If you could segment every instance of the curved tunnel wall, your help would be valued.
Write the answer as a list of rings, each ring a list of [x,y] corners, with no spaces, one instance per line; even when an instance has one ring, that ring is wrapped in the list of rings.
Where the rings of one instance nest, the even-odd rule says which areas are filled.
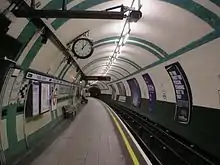
[[[218,140],[220,135],[218,131],[217,125],[219,125],[219,119],[220,115],[219,108],[219,87],[220,82],[218,73],[220,58],[218,54],[219,50],[220,39],[216,39],[201,46],[184,53],[180,56],[170,60],[164,63],[160,64],[129,77],[113,83],[117,88],[116,82],[123,82],[126,87],[126,94],[127,92],[126,102],[122,102],[118,101],[119,104],[126,106],[148,117],[152,120],[164,126],[174,132],[184,137],[197,145],[203,149],[219,157],[218,152],[220,148]],[[165,67],[178,61],[181,65],[187,77],[192,94],[192,101],[193,105],[189,124],[183,125],[174,120],[176,105],[176,95],[174,86],[170,77]],[[132,100],[130,89],[126,81],[132,78],[136,78],[141,89],[141,93],[142,99],[140,107],[135,107],[131,104]],[[155,87],[156,94],[156,99],[155,106],[151,112],[149,109],[150,104],[149,97],[149,91],[143,77],[147,72],[149,74]],[[119,100],[119,93],[117,93]]]
[[[220,40],[219,41],[220,13],[219,4],[214,4],[215,1],[209,1],[187,0],[183,1],[175,0],[165,0],[161,1],[143,0],[144,16],[140,23],[132,26],[132,37],[129,38],[129,44],[125,46],[121,59],[127,59],[126,61],[132,61],[137,67],[133,67],[125,62],[118,61],[115,65],[122,68],[126,74],[125,77],[110,83],[114,88],[104,89],[105,85],[99,83],[102,93],[109,98],[113,90],[119,96],[119,91],[116,84],[118,82],[123,82],[126,90],[126,102],[117,102],[135,110],[193,142],[209,152],[220,157],[218,153],[220,147],[218,142],[220,136],[218,132],[219,104],[219,64],[220,60],[218,56]],[[75,69],[67,63],[62,52],[49,40],[45,45],[41,43],[41,37],[39,32],[29,20],[24,18],[16,18],[12,16],[12,21],[8,33],[22,43],[22,48],[15,59],[18,65],[21,65],[22,70],[33,69],[52,76],[72,82],[77,73]],[[48,23],[57,35],[66,43],[85,30],[91,29],[89,37],[93,38],[96,44],[95,54],[87,60],[78,60],[81,69],[91,62],[99,58],[103,58],[107,57],[119,35],[119,26],[114,26],[116,22],[89,20],[83,21],[79,20],[57,19],[49,19]],[[22,81],[24,76],[22,72],[13,77],[10,71],[3,101],[3,112],[8,112],[2,115],[1,134],[2,143],[7,159],[10,159],[17,154],[27,149],[24,143],[23,120],[23,104],[18,104],[17,99],[19,89],[22,85]],[[192,93],[193,108],[190,123],[187,125],[181,125],[174,120],[175,104],[176,102],[175,93],[172,82],[164,67],[177,61],[180,63],[188,79]],[[61,113],[61,106],[69,104],[69,101],[77,102],[77,97],[74,96],[80,91],[76,90],[72,98],[64,97],[58,104],[57,110],[52,113],[48,112],[33,120],[28,121],[27,126],[27,130],[33,144],[39,140],[51,130],[54,123],[59,123],[60,119],[57,114]],[[95,1],[85,0],[75,1],[67,0],[67,9],[99,9],[101,10],[110,6],[118,5],[119,1],[93,0]],[[127,80],[135,77],[141,89],[141,107],[134,107],[129,104],[131,99],[131,92]],[[146,73],[149,74],[154,84],[156,93],[156,101],[154,110],[149,113],[149,100],[148,89],[142,75]],[[60,9],[60,1],[56,0],[40,0],[41,5],[37,8],[52,9]],[[105,66],[105,63],[99,62],[93,66]],[[120,3],[131,5],[126,1],[120,1]],[[111,32],[109,26],[113,27]]]

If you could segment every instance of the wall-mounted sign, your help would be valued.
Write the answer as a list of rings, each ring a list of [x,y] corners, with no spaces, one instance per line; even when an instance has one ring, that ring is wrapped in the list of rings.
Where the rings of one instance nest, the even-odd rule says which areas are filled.
[[[43,113],[50,110],[51,104],[51,91],[50,84],[41,83],[41,113]]]
[[[143,75],[142,75],[144,80],[145,80],[146,85],[147,85],[149,97],[149,111],[153,111],[154,107],[155,107],[156,99],[156,90],[152,80],[150,76],[148,75],[150,74],[145,74]]]
[[[127,80],[128,84],[130,88],[132,99],[132,104],[136,107],[140,107],[141,103],[141,91],[138,83],[136,79],[134,78]]]
[[[171,79],[175,90],[176,100],[176,108],[175,112],[174,119],[178,121],[179,123],[188,124],[190,120],[190,117],[192,109],[192,97],[190,85],[183,69],[179,63],[177,62],[175,63],[174,63],[165,67],[170,76]]]
[[[40,83],[37,81],[32,81],[32,84],[31,82],[30,87],[28,91],[28,96],[26,102],[25,113],[25,117],[31,117],[36,116],[40,114],[40,97],[41,93],[40,88]]]
[[[52,90],[51,103],[51,107],[52,111],[57,109],[57,99],[58,95],[57,97],[58,93],[58,85],[54,85],[53,87],[52,85]]]
[[[68,86],[72,86],[73,84],[68,82],[57,79],[47,76],[46,76],[39,74],[31,72],[27,72],[26,77],[28,79],[35,80],[40,82],[44,82],[51,83],[60,84]]]
[[[39,98],[40,94],[40,86],[39,82],[33,81],[32,84],[32,116],[36,116],[39,115],[40,111],[39,99],[41,98]]]
[[[126,96],[119,96],[118,99],[118,101],[122,102],[126,102]]]

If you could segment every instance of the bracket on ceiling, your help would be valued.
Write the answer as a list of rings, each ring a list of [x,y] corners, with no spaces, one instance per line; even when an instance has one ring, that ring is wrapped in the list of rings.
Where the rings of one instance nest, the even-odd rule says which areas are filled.
[[[84,32],[79,35],[67,43],[67,48],[70,52],[72,48],[71,47],[74,42],[78,39],[82,37],[88,38],[89,36],[89,34],[90,30],[88,30]],[[76,56],[76,61],[78,59]]]
[[[121,5],[113,7],[107,9],[102,11],[88,10],[67,10],[66,7],[66,0],[62,0],[62,10],[51,9],[49,10],[42,10],[44,9],[39,10],[35,9],[35,0],[31,0],[30,8],[26,8],[21,5],[18,5],[15,9],[14,7],[13,12],[17,17],[34,18],[66,18],[85,19],[116,19],[121,20],[125,18],[131,18],[130,20],[133,22],[137,22],[142,16],[142,12],[139,10],[137,10]],[[110,11],[116,9],[117,9],[120,8],[120,11]],[[127,11],[130,11],[127,16],[126,13]],[[20,1],[18,0],[13,0],[16,1]]]
[[[90,30],[88,30],[84,32],[79,35],[67,43],[67,47],[70,48],[71,44],[75,42],[73,41],[75,41],[79,38],[81,37],[85,37],[88,38],[89,36],[89,34]]]

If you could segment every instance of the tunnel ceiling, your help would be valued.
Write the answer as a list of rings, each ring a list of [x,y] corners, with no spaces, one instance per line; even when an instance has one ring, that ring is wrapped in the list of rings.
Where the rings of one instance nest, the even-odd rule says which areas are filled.
[[[131,24],[131,34],[126,44],[122,49],[122,53],[112,67],[108,74],[114,80],[120,79],[144,68],[147,68],[172,58],[179,53],[196,45],[195,42],[204,37],[208,40],[213,37],[212,33],[220,26],[220,9],[214,1],[200,0],[142,0],[142,10],[143,16],[139,22]],[[112,54],[123,27],[124,21],[118,20],[103,20],[49,19],[46,22],[54,31],[59,38],[66,44],[74,38],[85,31],[89,30],[89,36],[94,42],[95,50],[93,54],[90,58],[83,60],[77,59],[77,62],[86,75],[101,75],[106,65],[108,58]],[[12,18],[13,22],[8,33],[26,44],[26,46],[20,55],[17,63],[24,67],[29,67],[69,80],[77,76],[76,68],[67,64],[61,52],[49,41],[44,46],[40,41],[40,35],[29,21],[24,18]],[[68,0],[67,9],[101,10],[122,4],[129,6],[131,5],[131,0],[114,0],[110,1],[104,0]],[[59,0],[39,0],[40,4],[39,8],[50,9],[60,8],[61,4]]]

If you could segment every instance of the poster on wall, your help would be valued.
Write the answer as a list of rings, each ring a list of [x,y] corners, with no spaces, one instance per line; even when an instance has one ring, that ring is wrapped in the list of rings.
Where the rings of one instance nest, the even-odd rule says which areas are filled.
[[[51,97],[50,92],[51,88],[50,90],[50,84],[42,83],[41,86],[41,113],[43,113],[50,110],[50,104],[51,106],[50,101]]]
[[[33,81],[32,84],[32,116],[36,116],[39,115],[40,111],[40,102],[39,104],[40,99],[39,101],[40,97],[39,98],[40,94],[40,83],[37,81]]]
[[[156,90],[152,80],[149,74],[148,73],[143,75],[142,74],[143,79],[144,79],[148,89],[149,99],[149,110],[150,112],[154,110],[156,102]]]
[[[55,84],[53,86],[52,84],[51,91],[52,91],[51,94],[52,94],[51,99],[51,107],[52,111],[57,109],[57,98],[58,86],[59,85]]]
[[[174,87],[176,99],[176,108],[174,118],[176,120],[180,123],[184,124],[188,124],[190,121],[190,117],[192,109],[192,97],[190,85],[187,78],[185,73],[183,69],[180,64],[181,63],[175,62],[177,63],[174,63],[165,67],[172,81]]]
[[[133,79],[127,80],[127,81],[130,88],[132,99],[132,104],[136,107],[140,107],[141,103],[141,93],[139,85],[136,79],[135,78],[131,78]]]
[[[123,83],[121,82],[117,83],[116,84],[118,88],[119,92],[119,94],[118,101],[122,102],[126,102],[126,91]]]
[[[30,85],[30,88],[27,89],[29,89],[27,95],[26,105],[25,110],[25,117],[31,117],[36,116],[40,114],[40,82],[36,81],[32,81]]]

